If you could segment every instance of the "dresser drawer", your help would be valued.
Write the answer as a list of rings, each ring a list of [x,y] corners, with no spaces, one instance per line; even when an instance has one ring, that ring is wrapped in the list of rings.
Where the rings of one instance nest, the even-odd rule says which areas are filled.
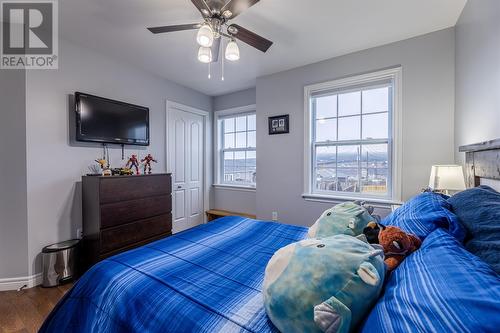
[[[157,235],[171,231],[172,227],[172,217],[170,213],[162,215],[129,223],[115,227],[102,230],[100,234],[100,241],[101,245],[100,252],[103,253],[109,252]]]
[[[171,194],[171,177],[168,175],[159,175],[157,176],[151,175],[149,176],[131,176],[102,178],[100,184],[100,203],[108,203],[131,200],[153,196]]]
[[[146,239],[155,235],[167,232],[171,232],[172,228],[172,217],[171,213],[167,213],[167,214],[136,222],[137,228],[136,232],[138,240]]]
[[[164,214],[171,213],[171,195],[162,195],[153,197],[146,198],[128,201],[103,204],[102,203],[100,211],[101,227],[102,229],[124,224],[137,220],[144,219]]]
[[[101,243],[100,252],[103,253],[109,252],[124,247],[137,241],[137,239],[135,236],[135,232],[137,229],[136,223],[130,223],[122,226],[105,230],[101,232],[100,241]]]

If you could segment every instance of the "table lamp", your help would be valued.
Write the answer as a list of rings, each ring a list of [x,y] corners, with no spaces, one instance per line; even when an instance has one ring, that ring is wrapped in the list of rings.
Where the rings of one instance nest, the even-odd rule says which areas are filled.
[[[458,165],[432,165],[431,172],[429,182],[429,186],[432,190],[450,195],[450,193],[461,191],[466,189],[463,171],[462,166]]]

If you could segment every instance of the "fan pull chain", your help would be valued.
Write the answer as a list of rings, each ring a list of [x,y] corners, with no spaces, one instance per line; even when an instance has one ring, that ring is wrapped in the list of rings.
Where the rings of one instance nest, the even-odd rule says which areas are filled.
[[[221,55],[220,56],[222,60],[221,59],[222,73],[221,80],[224,81],[224,58],[225,58],[223,54],[224,46],[224,40],[221,41],[222,46],[220,51]]]
[[[209,61],[208,66],[208,79],[211,79],[211,64]]]

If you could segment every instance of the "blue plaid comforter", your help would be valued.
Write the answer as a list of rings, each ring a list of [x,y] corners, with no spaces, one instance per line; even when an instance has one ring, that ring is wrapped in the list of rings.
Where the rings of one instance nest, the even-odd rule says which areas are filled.
[[[304,238],[308,228],[252,220],[236,217],[227,217],[186,231],[133,250],[114,256],[99,263],[90,269],[65,296],[43,324],[40,332],[237,332],[274,332],[277,330],[268,319],[264,310],[261,289],[266,264],[277,249]]]
[[[456,216],[451,211],[445,196],[433,193],[423,193],[410,200],[383,221],[387,225],[394,225],[419,236],[423,241],[421,248],[406,258],[402,263],[386,280],[385,290],[361,328],[362,333],[435,332],[500,332],[500,277],[482,260],[466,250],[462,244],[465,233]]]
[[[192,229],[107,259],[91,268],[65,296],[46,320],[40,332],[276,332],[276,329],[266,316],[262,301],[261,288],[266,264],[277,249],[304,238],[307,232],[306,228],[234,217],[228,217]],[[396,225],[419,236],[423,241],[422,248],[410,255],[387,279],[384,292],[359,329],[362,333],[411,332],[498,332],[500,325],[500,278],[488,265],[466,250],[461,244],[464,234],[455,215],[448,210],[449,206],[444,197],[430,193],[417,196],[383,221],[388,225]]]

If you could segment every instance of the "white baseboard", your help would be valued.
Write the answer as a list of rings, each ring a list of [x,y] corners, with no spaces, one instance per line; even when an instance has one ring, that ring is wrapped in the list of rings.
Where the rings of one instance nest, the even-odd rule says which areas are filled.
[[[8,278],[0,279],[0,291],[18,290],[24,286],[27,288],[31,288],[36,286],[42,283],[42,275],[43,274],[39,273],[34,275],[23,277]]]

